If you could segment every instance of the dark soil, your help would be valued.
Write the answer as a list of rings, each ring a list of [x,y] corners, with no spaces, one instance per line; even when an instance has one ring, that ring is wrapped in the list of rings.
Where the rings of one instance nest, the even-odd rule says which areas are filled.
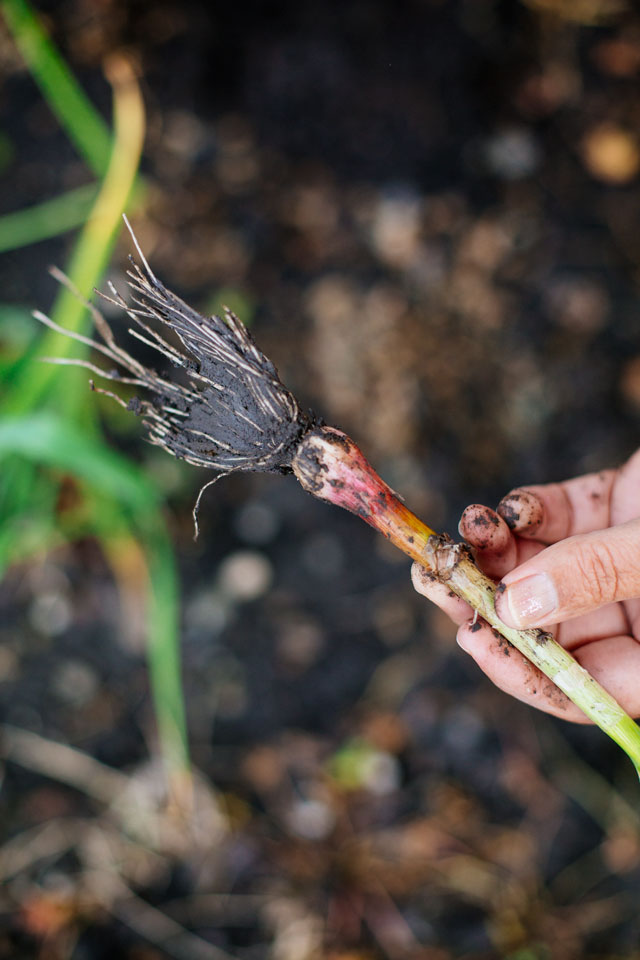
[[[135,225],[153,269],[167,285],[205,313],[226,302],[240,314],[297,398],[355,438],[388,483],[433,527],[453,532],[466,503],[495,503],[517,484],[556,480],[621,463],[638,445],[640,419],[639,218],[638,150],[640,17],[632,7],[606,19],[611,3],[526,2],[206,3],[38,1],[55,38],[91,97],[108,117],[109,91],[100,68],[105,54],[124,47],[138,57],[148,112],[148,200]],[[179,834],[147,838],[123,827],[139,808],[134,798],[124,821],[87,789],[35,771],[17,757],[5,764],[2,798],[7,881],[1,899],[0,957],[153,960],[163,958],[477,960],[630,960],[640,955],[638,787],[626,758],[598,731],[551,721],[493,688],[454,643],[454,628],[411,589],[408,562],[358,519],[312,499],[289,477],[241,476],[224,479],[203,501],[200,541],[192,543],[191,506],[204,475],[124,436],[113,421],[113,441],[144,462],[166,491],[183,586],[183,671],[194,763],[203,776],[202,797],[218,811]],[[3,722],[68,745],[125,774],[131,784],[153,782],[154,726],[140,636],[144,612],[134,584],[121,591],[95,542],[82,540],[14,569],[0,588],[0,676]],[[4,38],[2,126],[13,152],[0,187],[3,211],[20,209],[90,179]],[[66,261],[71,237],[4,255],[2,300],[47,308],[54,294],[45,267]],[[129,242],[124,237],[111,274],[120,285]],[[132,897],[112,886],[122,876]]]

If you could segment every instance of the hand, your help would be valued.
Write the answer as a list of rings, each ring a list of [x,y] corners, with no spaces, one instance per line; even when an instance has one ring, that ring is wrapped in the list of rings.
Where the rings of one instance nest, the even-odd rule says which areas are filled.
[[[557,639],[621,705],[632,717],[640,717],[640,449],[623,467],[554,484],[516,489],[503,498],[496,512],[478,504],[466,508],[460,522],[460,532],[473,548],[479,565],[487,575],[499,581],[496,612],[511,627],[544,627],[554,633]],[[521,700],[550,713],[577,722],[589,722],[580,709],[560,695],[554,685],[513,648],[498,640],[484,621],[473,622],[470,606],[450,594],[445,586],[429,581],[423,568],[415,563],[411,574],[416,590],[436,603],[459,626],[457,640],[497,686]]]

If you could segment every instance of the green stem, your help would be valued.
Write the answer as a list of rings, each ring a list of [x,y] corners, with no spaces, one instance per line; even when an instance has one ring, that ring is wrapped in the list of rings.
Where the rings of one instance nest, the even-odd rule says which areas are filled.
[[[381,479],[349,437],[332,427],[320,426],[309,431],[300,443],[292,462],[292,469],[303,488],[317,497],[356,513],[466,602],[492,627],[509,641],[628,754],[640,778],[640,728],[625,712],[610,694],[549,634],[539,630],[517,630],[507,627],[499,618],[495,610],[495,584],[476,567],[466,546],[438,535],[411,512]]]
[[[462,544],[450,544],[438,537],[429,537],[427,554],[439,579],[443,580],[456,594],[472,606],[484,620],[510,642],[596,724],[628,754],[640,778],[640,728],[605,689],[547,632],[535,629],[519,630],[506,626],[495,611],[495,584],[479,570]]]
[[[2,0],[1,9],[17,46],[47,102],[83,158],[98,177],[103,177],[109,161],[111,137],[106,123],[97,112],[73,76],[67,65],[41,25],[36,14],[27,0]]]
[[[40,203],[0,217],[0,253],[30,245],[61,234],[82,225],[85,221],[98,192],[98,186],[94,184],[87,184]]]
[[[142,97],[132,68],[126,59],[114,56],[107,65],[107,72],[114,91],[114,138],[109,165],[87,222],[76,242],[67,271],[68,275],[82,296],[89,296],[107,266],[121,225],[121,213],[126,207],[135,183],[143,143],[145,124]],[[11,391],[3,400],[2,408],[4,415],[18,415],[37,407],[59,374],[58,369],[52,365],[39,367],[36,376],[32,363],[15,377]],[[81,331],[87,323],[86,305],[66,287],[59,290],[51,315],[52,319],[73,331]],[[55,404],[69,416],[84,415],[88,408],[81,398],[86,392],[86,376],[69,374],[65,378],[65,389],[56,394]],[[38,341],[37,356],[70,355],[78,347],[70,340],[61,345],[57,334],[49,332]]]

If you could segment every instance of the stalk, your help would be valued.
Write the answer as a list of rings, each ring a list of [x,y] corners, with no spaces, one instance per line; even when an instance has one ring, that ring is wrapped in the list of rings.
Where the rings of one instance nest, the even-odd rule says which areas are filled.
[[[495,610],[495,584],[478,569],[467,546],[440,535],[417,518],[378,475],[349,437],[334,428],[324,426],[311,429],[300,442],[292,461],[292,469],[303,488],[313,495],[357,514],[466,602],[486,621],[547,676],[557,687],[626,752],[640,777],[640,728],[625,712],[611,695],[547,632],[535,629],[517,630],[509,627],[500,620]]]
[[[142,418],[149,441],[193,465],[218,472],[202,486],[193,510],[197,538],[197,516],[203,493],[220,478],[239,471],[293,473],[307,492],[359,515],[465,601],[542,672],[629,755],[640,777],[640,729],[618,704],[547,632],[533,630],[519,631],[508,628],[498,619],[494,606],[495,586],[476,566],[467,546],[440,535],[420,521],[379,477],[352,440],[340,431],[323,425],[312,413],[306,413],[278,376],[275,366],[259,349],[238,317],[226,308],[223,317],[201,315],[164,286],[150,268],[132,232],[141,265],[132,260],[127,280],[135,298],[130,306],[112,285],[108,301],[124,310],[135,325],[128,332],[162,354],[184,374],[181,380],[165,377],[138,361],[117,343],[103,314],[92,310],[100,341],[89,339],[72,329],[65,329],[38,311],[35,316],[52,329],[91,346],[113,364],[108,370],[84,359],[60,358],[56,361],[81,366],[111,382],[142,388],[151,399],[123,399],[118,393],[95,387]],[[174,336],[170,343],[158,333],[157,326],[170,328]]]

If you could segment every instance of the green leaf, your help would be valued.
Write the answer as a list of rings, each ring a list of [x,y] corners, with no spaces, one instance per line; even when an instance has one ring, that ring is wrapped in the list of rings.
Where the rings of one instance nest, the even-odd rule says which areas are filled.
[[[101,176],[105,173],[109,160],[111,141],[107,125],[77,82],[66,63],[42,27],[31,5],[25,0],[2,0],[2,11],[16,43],[45,99],[81,155],[96,175]]]
[[[145,515],[159,506],[159,497],[154,487],[135,466],[90,434],[52,414],[43,413],[4,420],[0,425],[0,458],[16,454],[32,461],[57,467],[71,473],[85,481],[97,491],[113,499],[130,510]]]
[[[69,278],[83,296],[87,296],[98,283],[107,265],[121,226],[121,216],[134,188],[144,136],[144,108],[139,88],[130,65],[122,61],[117,69],[112,70],[111,78],[114,92],[114,116],[115,130],[110,161],[89,218],[77,240],[67,271]],[[69,417],[87,421],[94,408],[86,403],[86,386],[78,371],[65,371],[64,389],[56,389],[61,382],[59,368],[33,365],[21,369],[13,379],[12,388],[2,400],[3,412],[9,416],[17,416],[32,411],[46,400],[47,404],[66,411]],[[87,324],[86,307],[69,289],[61,288],[51,313],[51,318],[60,325],[77,332],[82,331]],[[50,329],[38,342],[37,356],[55,355],[72,356],[87,352],[71,340],[67,341]]]
[[[20,305],[8,304],[0,304],[0,377],[7,387],[11,379],[26,362],[31,362],[31,356],[40,326],[27,308]]]
[[[7,214],[0,217],[0,252],[4,252],[32,244],[58,235],[80,226],[85,222],[97,195],[98,189],[97,184],[87,184],[35,205]]]
[[[28,308],[20,304],[0,303],[0,345],[7,346],[11,352],[24,350],[33,339],[40,326],[31,314]]]

